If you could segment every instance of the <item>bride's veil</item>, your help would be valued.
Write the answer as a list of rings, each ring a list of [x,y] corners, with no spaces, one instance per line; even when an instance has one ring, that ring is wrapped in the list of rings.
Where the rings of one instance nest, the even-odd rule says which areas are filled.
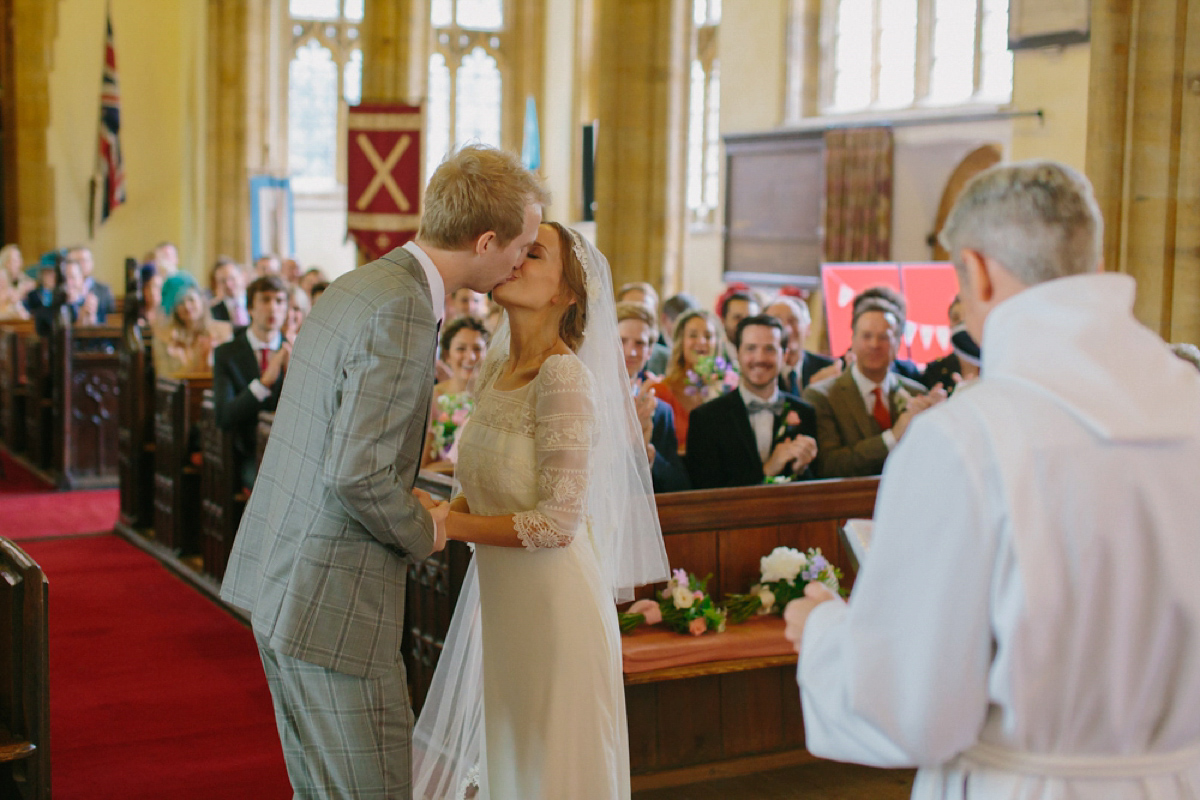
[[[635,586],[667,580],[669,569],[656,509],[648,460],[626,373],[618,335],[612,281],[607,261],[597,248],[575,231],[570,229],[571,248],[584,269],[588,299],[584,339],[576,353],[594,377],[595,431],[591,453],[587,511],[588,532],[594,542],[604,581],[610,587],[615,603],[632,600]],[[465,797],[469,786],[479,784],[478,798],[488,798],[484,754],[482,643],[478,581],[474,561],[470,564],[431,686],[414,732],[413,795],[418,800],[445,800]],[[509,335],[506,317],[494,337],[478,379],[483,388],[508,357]]]

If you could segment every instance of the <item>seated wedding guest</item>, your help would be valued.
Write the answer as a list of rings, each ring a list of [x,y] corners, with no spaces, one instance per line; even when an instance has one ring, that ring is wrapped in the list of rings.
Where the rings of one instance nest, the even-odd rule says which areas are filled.
[[[701,359],[716,355],[720,340],[719,323],[714,315],[704,309],[694,309],[681,315],[677,322],[673,337],[671,356],[661,382],[655,386],[656,396],[670,406],[674,415],[678,452],[684,453],[687,445],[688,421],[692,410],[708,399],[710,393],[693,384],[688,374]]]
[[[25,320],[30,318],[30,314],[16,288],[6,280],[0,280],[0,321],[15,320]]]
[[[674,330],[677,319],[681,314],[698,306],[694,298],[685,293],[680,293],[668,298],[663,302],[659,313],[658,340],[653,348],[645,370],[655,375],[661,375],[666,372],[672,345],[671,334]]]
[[[947,397],[941,388],[927,395],[924,385],[890,371],[900,339],[900,321],[895,306],[881,299],[874,298],[857,305],[852,321],[851,367],[838,376],[809,386],[802,397],[816,409],[818,454],[813,469],[819,478],[852,477],[879,474],[889,453],[906,431],[912,418]]]
[[[259,256],[254,262],[254,274],[256,278],[270,275],[281,276],[282,270],[282,262],[279,256],[271,253],[267,253]]]
[[[141,267],[139,273],[142,295],[140,311],[140,317],[142,322],[153,326],[159,322],[162,291],[165,275],[152,263],[147,263]]]
[[[79,263],[83,274],[85,291],[95,295],[97,299],[97,317],[102,323],[108,315],[116,313],[116,304],[112,290],[108,285],[94,279],[94,259],[91,249],[81,245],[76,245],[67,249],[66,257]]]
[[[234,432],[234,455],[243,489],[251,489],[257,474],[256,455],[256,433],[259,411],[275,411],[281,393],[285,370],[291,353],[291,342],[281,334],[288,315],[288,288],[277,274],[255,279],[247,289],[251,325],[235,333],[232,339],[215,350],[213,373],[213,389],[216,418],[219,427]]]
[[[312,286],[310,294],[312,302],[315,304],[316,301],[328,288],[330,284],[326,281],[321,281]]]
[[[659,307],[659,294],[649,282],[631,282],[623,285],[615,292],[616,303],[627,302],[639,303],[649,308],[652,314],[657,315]]]
[[[787,349],[779,378],[780,389],[797,396],[808,386],[815,374],[834,363],[832,359],[806,350],[804,346],[811,326],[811,315],[807,305],[800,299],[780,294],[764,309],[764,313],[774,317],[782,323],[787,335]]]
[[[179,262],[179,255],[176,246],[167,240],[159,243],[153,251],[151,262],[164,280],[178,272]]]
[[[899,320],[898,328],[900,337],[904,336],[907,319],[907,304],[902,294],[890,286],[880,285],[863,290],[854,299],[854,307],[875,298],[891,304],[896,310]],[[918,382],[921,378],[921,369],[913,362],[905,359],[895,358],[893,362],[891,369],[902,376]]]
[[[66,259],[61,262],[59,270],[62,276],[62,283],[54,290],[49,308],[40,304],[44,302],[44,293],[39,293],[35,299],[38,305],[36,309],[31,307],[30,312],[35,321],[35,327],[39,335],[46,336],[52,332],[55,320],[66,314],[72,324],[87,325],[102,324],[106,319],[100,312],[98,305],[95,300],[85,309],[85,301],[92,294],[86,291],[81,265],[73,259]],[[43,277],[50,270],[42,269]],[[81,321],[81,311],[85,312]]]
[[[913,798],[1187,799],[1200,787],[1200,542],[1200,492],[1200,378],[1134,317],[1134,278],[1102,271],[1103,219],[1086,176],[1052,161],[991,167],[964,186],[940,235],[958,271],[968,329],[985,355],[982,376],[973,388],[921,417],[887,468],[878,490],[871,544],[848,605],[814,582],[786,609],[787,635],[801,652],[797,670],[808,750],[820,757],[887,767],[919,766]]]
[[[198,286],[188,273],[180,271],[164,282],[162,293],[162,320],[156,325],[152,339],[152,351],[156,375],[160,377],[175,378],[191,375],[212,373],[215,348],[232,339],[233,327],[229,322],[213,320]]]
[[[59,260],[56,254],[45,254],[37,265],[37,285],[23,297],[23,302],[30,316],[34,320],[39,333],[52,331],[55,308],[55,300],[58,287],[58,268]]]
[[[724,297],[719,304],[719,314],[723,329],[724,336],[723,345],[731,359],[736,359],[736,348],[733,344],[738,323],[743,319],[760,313],[759,303],[749,290],[732,292]]]
[[[956,295],[948,310],[948,316],[951,326],[951,353],[926,365],[921,381],[927,388],[932,389],[940,385],[946,389],[948,393],[952,393],[959,383],[971,381],[979,377],[980,351],[963,324],[960,308],[961,304],[959,299]]]
[[[687,467],[695,489],[715,488],[761,484],[767,479],[785,480],[813,478],[809,466],[817,454],[816,416],[813,408],[797,396],[780,390],[778,380],[788,343],[788,335],[779,319],[769,315],[761,314],[744,318],[734,332],[741,377],[737,390],[703,404],[692,412],[688,435]]]
[[[302,272],[300,265],[294,258],[286,258],[281,260],[281,264],[280,275],[289,286],[294,286],[298,285]]]
[[[246,276],[240,265],[228,257],[219,257],[213,271],[212,282],[215,298],[210,308],[213,320],[229,322],[236,327],[243,327],[250,323],[247,309],[245,288]]]
[[[503,308],[489,299],[489,307],[484,322],[485,327],[490,333],[494,334],[499,326],[504,315]]]
[[[439,362],[445,366],[448,377],[434,385],[432,406],[421,468],[437,472],[452,473],[456,459],[457,436],[474,406],[475,379],[482,364],[491,336],[479,319],[468,315],[458,317],[445,324],[439,339]]]
[[[284,335],[291,340],[297,335],[311,308],[311,301],[308,294],[298,286],[293,286],[288,291],[289,304],[287,320],[284,327]]]
[[[328,284],[328,278],[320,268],[313,267],[307,270],[299,279],[298,285],[310,295],[310,299],[315,300],[313,293],[314,288],[319,284],[323,283]]]
[[[1176,343],[1170,345],[1172,352],[1178,357],[1194,366],[1200,371],[1200,349],[1195,345],[1187,343]]]
[[[451,294],[446,308],[446,312],[449,319],[454,319],[466,316],[472,317],[482,322],[488,313],[488,296],[465,287]]]
[[[23,257],[19,248],[16,244],[8,244],[0,248],[0,281],[12,287],[18,298],[22,298],[36,286],[36,280],[25,273]]]
[[[644,371],[655,333],[654,316],[644,304],[622,301],[616,307],[619,336],[624,356],[624,362],[635,397],[635,407],[641,425],[651,472],[653,487],[656,493],[682,491],[691,488],[685,467],[679,457],[673,412],[670,406],[655,396],[655,380],[647,378]]]

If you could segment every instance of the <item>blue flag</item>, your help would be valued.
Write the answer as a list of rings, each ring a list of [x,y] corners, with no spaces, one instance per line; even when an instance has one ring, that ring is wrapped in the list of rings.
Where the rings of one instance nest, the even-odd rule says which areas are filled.
[[[525,167],[530,170],[536,170],[541,166],[540,143],[540,137],[535,98],[531,94],[527,99],[524,124],[522,155],[522,161]]]

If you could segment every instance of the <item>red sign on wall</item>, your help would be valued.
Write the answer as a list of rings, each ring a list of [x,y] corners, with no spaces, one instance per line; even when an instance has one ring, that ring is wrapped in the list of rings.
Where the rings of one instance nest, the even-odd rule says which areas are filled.
[[[373,260],[413,238],[419,228],[422,155],[422,111],[419,106],[379,103],[367,103],[349,108],[348,119],[347,174],[348,231],[368,257]]]

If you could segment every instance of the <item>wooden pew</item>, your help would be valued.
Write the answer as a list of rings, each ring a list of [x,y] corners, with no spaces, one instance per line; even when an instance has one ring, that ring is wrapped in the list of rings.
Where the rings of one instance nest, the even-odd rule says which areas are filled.
[[[204,571],[218,581],[222,579],[245,504],[243,500],[237,497],[239,490],[239,479],[234,452],[234,438],[231,432],[220,428],[217,424],[212,389],[203,392],[200,424],[203,459],[201,469],[201,547]]]
[[[118,355],[118,380],[121,387],[118,409],[118,466],[120,493],[120,508],[118,524],[128,532],[150,529],[154,521],[154,462],[155,434],[154,419],[155,373],[151,350],[151,327],[139,325],[139,284],[136,261],[127,258],[126,294],[124,299],[123,334]]]
[[[626,675],[626,701],[629,724],[631,769],[635,790],[683,784],[714,777],[749,773],[812,760],[804,747],[803,721],[795,678],[795,656],[773,656],[764,658],[706,663]],[[708,588],[714,598],[745,591],[759,579],[759,559],[777,546],[820,547],[829,560],[846,571],[848,585],[852,583],[849,558],[838,532],[846,517],[872,517],[878,478],[865,478],[676,493],[656,496],[670,565],[702,576],[712,573]],[[654,589],[645,586],[638,594],[649,597]]]
[[[26,372],[28,392],[25,399],[26,454],[31,464],[36,468],[45,470],[51,467],[53,448],[53,382],[51,366],[51,339],[30,332],[18,341],[19,350],[23,348],[23,357],[19,352],[18,359],[23,358]]]
[[[116,324],[100,326],[72,326],[68,323],[56,324],[51,348],[53,396],[51,468],[57,477],[60,488],[72,489],[110,488],[119,485],[118,460],[118,406],[121,389],[118,352],[123,332],[118,320]]]
[[[200,416],[203,391],[212,387],[211,375],[177,379],[157,378],[156,385],[154,420],[155,429],[154,522],[155,538],[169,549],[186,556],[198,553],[200,546],[200,469],[192,464],[191,453]]]
[[[30,800],[49,800],[51,793],[49,714],[48,585],[41,568],[10,540],[0,537],[0,797]]]
[[[25,406],[28,394],[28,386],[24,360],[25,351],[22,341],[35,332],[32,320],[16,320],[0,323],[0,434],[11,453],[23,453],[26,448]]]

